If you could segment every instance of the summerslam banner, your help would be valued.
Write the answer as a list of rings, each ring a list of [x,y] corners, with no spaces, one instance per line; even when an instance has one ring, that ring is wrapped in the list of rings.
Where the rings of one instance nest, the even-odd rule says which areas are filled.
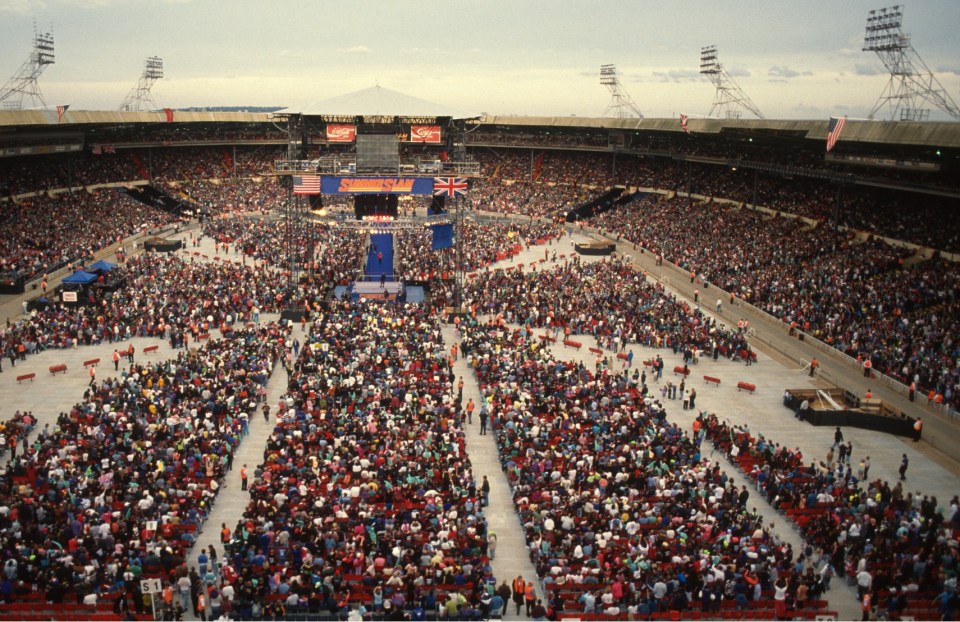
[[[321,180],[321,194],[405,194],[432,195],[434,188],[434,178],[378,178],[356,177],[335,177],[323,176]]]
[[[356,125],[326,125],[326,140],[329,142],[354,142],[356,137]]]
[[[438,125],[410,125],[409,141],[415,143],[424,143],[439,144],[442,142],[441,137],[441,127]]]

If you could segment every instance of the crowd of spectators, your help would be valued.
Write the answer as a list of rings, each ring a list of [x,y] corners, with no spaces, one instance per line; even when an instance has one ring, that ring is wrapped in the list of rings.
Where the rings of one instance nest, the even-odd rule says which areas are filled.
[[[543,195],[543,200],[528,205],[520,189],[499,201],[496,207],[526,213],[544,208],[544,203],[562,207],[581,198],[585,186],[606,187],[615,183],[680,190],[743,201],[827,221],[839,217],[839,224],[950,251],[960,250],[960,233],[955,226],[935,226],[950,221],[955,200],[927,194],[848,184],[839,196],[834,182],[812,178],[779,176],[750,169],[627,154],[585,153],[568,150],[516,150],[483,148],[473,150],[485,180],[477,184],[478,196],[493,201],[493,191],[484,191],[485,185],[510,193],[508,182],[531,182],[523,194]],[[283,157],[282,145],[240,146],[160,146],[152,148],[121,148],[113,153],[44,155],[4,159],[0,164],[0,196],[100,183],[141,180],[180,181],[258,177],[270,173],[273,161]],[[776,160],[776,149],[750,155],[762,163]],[[842,206],[834,210],[838,197]],[[790,152],[793,160],[801,156]]]
[[[492,197],[503,187],[510,188],[504,180],[532,182],[534,187],[572,184],[570,200],[586,185],[604,188],[614,184],[679,191],[729,199],[833,223],[946,251],[960,251],[960,230],[953,226],[939,227],[935,224],[950,221],[956,200],[938,196],[869,186],[846,185],[839,197],[841,208],[836,210],[838,195],[834,182],[794,176],[784,177],[743,168],[676,161],[670,159],[593,153],[515,151],[483,149],[476,152],[484,180],[477,184],[478,196],[489,204],[513,213],[537,214],[532,208],[539,208],[538,203],[527,209],[521,195],[497,204]]]
[[[27,156],[22,158],[3,158],[0,162],[0,196],[6,197],[71,187],[83,187],[99,184],[145,180],[162,181],[185,181],[255,177],[269,174],[276,159],[284,156],[282,147],[267,145],[258,147],[250,146],[197,146],[114,149],[109,153],[94,154],[88,152],[72,154]]]
[[[145,205],[127,196],[122,189],[104,189],[89,193],[85,191],[67,192],[51,197],[45,195],[5,203],[0,211],[0,225],[5,233],[0,239],[0,274],[5,274],[13,281],[36,278],[54,271],[68,264],[86,261],[96,252],[126,237],[153,227],[178,222],[178,218],[171,214]]]
[[[958,326],[955,310],[960,294],[960,271],[955,264],[937,259],[904,266],[912,252],[875,239],[863,240],[849,232],[836,232],[822,225],[811,228],[799,220],[716,204],[692,204],[684,198],[648,195],[622,208],[612,210],[591,219],[591,223],[659,254],[711,284],[715,284],[788,324],[803,330],[855,358],[870,359],[872,367],[926,392],[932,389],[946,404],[960,405],[960,367],[957,362]]]
[[[464,221],[461,233],[463,237],[462,243],[461,270],[472,271],[485,269],[494,262],[516,254],[526,246],[544,244],[561,236],[564,230],[554,224],[541,222],[486,222],[470,219]],[[395,236],[396,249],[395,260],[395,271],[409,279],[421,281],[451,280],[458,261],[455,248],[432,250],[432,230],[412,230],[402,232]]]
[[[711,415],[700,414],[707,437],[745,471],[773,507],[790,516],[803,535],[807,546],[799,560],[810,575],[828,578],[835,574],[857,582],[859,596],[872,591],[874,604],[892,608],[893,620],[910,613],[918,619],[931,619],[940,593],[947,592],[938,607],[941,614],[948,614],[960,606],[956,589],[958,562],[957,536],[960,532],[960,502],[955,496],[948,505],[932,496],[906,490],[902,480],[892,483],[869,475],[869,456],[854,458],[851,450],[841,449],[842,435],[821,460],[807,458],[799,451]]]
[[[213,238],[217,244],[226,253],[240,254],[245,262],[248,256],[255,264],[288,270],[290,258],[287,252],[292,239],[293,259],[303,273],[330,287],[351,284],[357,279],[362,269],[359,259],[366,251],[369,240],[367,235],[356,229],[341,228],[308,220],[288,231],[287,221],[268,217],[221,218],[205,222],[203,229],[204,235]]]
[[[649,282],[643,273],[620,258],[589,263],[581,262],[578,256],[558,261],[555,254],[539,269],[485,271],[472,279],[465,291],[465,305],[477,314],[494,316],[505,322],[520,324],[530,330],[541,328],[564,336],[588,334],[613,351],[624,352],[634,343],[653,348],[665,348],[691,359],[698,354],[743,358],[743,353],[752,358],[749,344],[743,330],[721,326],[689,303],[667,292],[662,285]]]
[[[534,563],[546,589],[552,596],[551,608],[558,613],[571,613],[648,616],[661,611],[718,613],[725,599],[740,609],[749,607],[783,615],[788,604],[775,597],[780,585],[794,580],[794,551],[768,527],[719,465],[703,458],[698,438],[668,422],[664,406],[647,383],[646,374],[603,368],[591,373],[585,366],[557,358],[532,335],[489,323],[464,323],[464,351],[476,373],[495,432],[502,465],[507,474]],[[815,585],[807,600],[793,600],[799,617],[812,617],[825,586]]]
[[[557,610],[610,613],[697,609],[715,612],[723,600],[781,611],[789,599],[803,612],[830,586],[825,567],[866,563],[928,591],[941,585],[937,572],[954,570],[957,560],[945,537],[958,512],[937,518],[936,500],[919,500],[878,481],[861,490],[850,466],[802,467],[802,456],[713,421],[703,423],[718,442],[732,438],[762,490],[785,509],[826,506],[804,526],[814,551],[793,552],[758,517],[719,466],[703,459],[699,438],[672,425],[641,368],[599,361],[594,370],[557,359],[532,329],[591,335],[618,353],[635,343],[683,352],[685,357],[750,352],[744,333],[711,321],[620,260],[558,262],[557,252],[545,245],[543,262],[513,270],[486,270],[492,261],[560,236],[556,224],[467,222],[462,269],[474,272],[466,286],[462,349],[478,376],[534,561]],[[263,266],[284,266],[284,222],[256,217],[208,222],[204,233],[255,265],[145,255],[127,262],[123,287],[84,306],[50,305],[3,329],[3,350],[18,353],[155,335],[181,347],[215,327],[257,320],[258,313],[303,304],[315,313],[260,465],[252,477],[250,505],[228,540],[221,586],[233,587],[215,606],[242,616],[345,611],[362,601],[378,611],[436,607],[447,596],[463,593],[465,607],[482,612],[492,583],[482,502],[463,447],[462,410],[433,308],[329,300],[311,285],[292,299],[283,273]],[[178,580],[188,575],[182,554],[206,515],[275,360],[282,355],[286,331],[274,325],[226,332],[230,336],[158,365],[133,365],[117,378],[101,382],[0,474],[0,540],[14,571],[0,591],[6,600],[36,590],[51,599],[137,591],[142,573]],[[958,399],[956,270],[939,260],[904,269],[905,252],[788,218],[679,200],[645,197],[593,221],[849,352],[868,356],[877,367],[941,386],[949,403]],[[531,216],[552,213],[619,178],[603,155],[500,155],[484,165],[491,178],[477,188],[482,206]],[[232,153],[222,148],[191,147],[129,158],[137,172],[179,182],[169,189],[229,211],[272,209],[285,197],[272,182],[203,182],[230,177]],[[316,254],[299,257],[326,283],[348,283],[361,268],[365,237],[334,228],[307,226],[293,234]],[[430,252],[428,234],[399,234],[396,272],[435,283],[434,303],[448,303],[453,252]],[[683,187],[683,165],[623,164],[644,185]],[[698,167],[696,185],[714,185],[731,197],[748,188],[742,180]],[[775,209],[793,208],[793,182],[783,182]],[[900,546],[880,553],[862,535],[869,531]],[[97,223],[115,221],[113,211],[92,217]],[[486,325],[475,319],[485,313],[498,319]]]
[[[140,578],[157,577],[173,580],[186,575],[185,553],[216,500],[217,493],[231,464],[234,450],[247,431],[247,422],[257,407],[258,391],[265,383],[286,339],[284,330],[273,324],[240,330],[162,363],[136,363],[87,390],[82,400],[34,437],[25,452],[15,457],[0,473],[0,544],[5,562],[1,597],[7,602],[32,598],[37,594],[52,604],[73,600],[94,605],[98,599],[133,598],[131,610],[142,611]]]
[[[256,611],[268,616],[326,612],[345,614],[363,604],[372,615],[392,617],[395,613],[417,608],[436,610],[452,592],[463,597],[463,608],[479,606],[481,593],[491,584],[486,527],[479,490],[465,452],[461,403],[453,388],[450,367],[435,315],[422,307],[331,300],[317,312],[277,413],[276,423],[250,485],[251,503],[235,527],[224,558],[236,595],[229,608],[244,619]]]
[[[158,185],[173,196],[179,197],[189,203],[204,208],[211,214],[226,215],[240,215],[251,212],[265,214],[283,207],[288,194],[280,185],[261,179],[232,178],[227,180],[221,179],[209,179],[180,182],[164,182]]]
[[[229,262],[206,263],[176,256],[141,255],[130,259],[121,270],[124,284],[113,292],[96,294],[92,304],[69,305],[62,303],[53,303],[33,309],[28,316],[7,324],[0,333],[3,350],[9,353],[22,352],[24,356],[52,348],[70,348],[82,345],[119,342],[132,337],[157,337],[182,347],[215,328],[240,322],[256,321],[260,312],[276,312],[289,300],[285,276],[275,271],[263,271]]]
[[[24,450],[26,450],[26,439],[36,426],[36,418],[31,411],[22,412],[18,410],[10,418],[0,422],[0,459],[4,456],[9,449],[15,456],[17,445],[24,442]]]

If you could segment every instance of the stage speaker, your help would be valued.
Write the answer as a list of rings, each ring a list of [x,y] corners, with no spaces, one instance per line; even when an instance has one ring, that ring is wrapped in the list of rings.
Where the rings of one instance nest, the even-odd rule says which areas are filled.
[[[433,215],[446,213],[445,204],[445,195],[438,196],[434,195],[432,199],[430,207],[428,209],[428,214]]]

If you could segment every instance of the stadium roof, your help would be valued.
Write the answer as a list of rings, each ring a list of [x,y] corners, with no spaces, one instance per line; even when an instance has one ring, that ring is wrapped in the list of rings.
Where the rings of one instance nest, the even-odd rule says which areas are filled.
[[[309,115],[388,115],[429,116],[463,118],[477,116],[460,109],[429,101],[376,85],[371,87],[320,101],[308,103],[298,107],[294,106],[286,108],[282,112]]]

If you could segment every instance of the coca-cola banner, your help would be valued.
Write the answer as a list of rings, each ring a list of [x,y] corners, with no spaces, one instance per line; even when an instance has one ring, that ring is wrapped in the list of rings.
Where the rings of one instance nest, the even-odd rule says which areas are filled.
[[[327,125],[326,130],[326,137],[328,142],[353,142],[356,137],[356,125]]]
[[[441,143],[441,127],[438,125],[412,125],[410,128],[410,134],[409,136],[410,142],[419,143],[432,143],[437,144]]]

